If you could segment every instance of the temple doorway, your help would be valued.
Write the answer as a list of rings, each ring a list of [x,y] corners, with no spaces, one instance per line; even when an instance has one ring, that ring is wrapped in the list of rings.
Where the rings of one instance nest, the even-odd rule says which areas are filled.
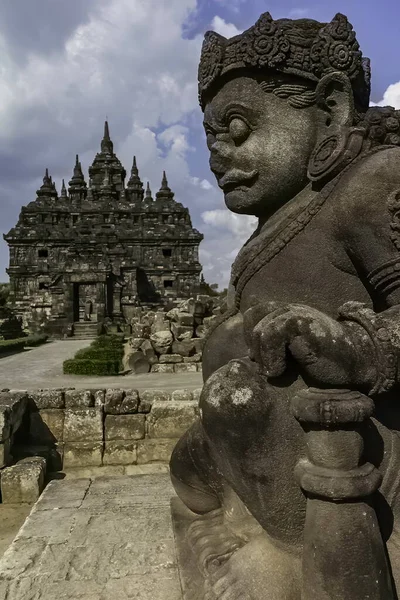
[[[74,322],[97,322],[97,314],[96,291],[96,283],[74,283]]]

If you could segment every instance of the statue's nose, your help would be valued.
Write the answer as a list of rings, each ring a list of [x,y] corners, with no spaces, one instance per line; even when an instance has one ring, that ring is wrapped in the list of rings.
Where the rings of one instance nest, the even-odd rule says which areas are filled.
[[[225,142],[216,141],[211,148],[210,155],[210,168],[214,174],[218,177],[222,176],[228,169],[231,163],[232,157],[232,152],[228,144],[224,143]]]

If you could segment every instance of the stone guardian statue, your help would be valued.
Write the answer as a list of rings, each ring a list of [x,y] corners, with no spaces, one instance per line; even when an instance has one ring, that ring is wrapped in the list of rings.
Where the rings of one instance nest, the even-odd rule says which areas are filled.
[[[171,479],[185,508],[175,508],[180,554],[192,568],[183,568],[187,599],[316,600],[391,600],[400,592],[400,371],[400,112],[390,108],[370,107],[370,61],[363,57],[353,29],[345,16],[338,14],[329,25],[307,19],[274,21],[267,12],[246,32],[229,40],[214,32],[206,33],[199,70],[199,94],[212,169],[231,212],[257,216],[258,226],[233,263],[227,309],[210,332],[203,353],[204,384],[197,423],[181,438],[171,458]]]

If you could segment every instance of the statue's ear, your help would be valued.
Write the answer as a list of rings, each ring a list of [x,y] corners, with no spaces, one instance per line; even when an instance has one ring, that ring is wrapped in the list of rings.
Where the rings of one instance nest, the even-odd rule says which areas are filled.
[[[322,78],[316,89],[316,100],[318,112],[319,128],[320,136],[326,136],[327,130],[336,131],[352,126],[354,115],[354,103],[352,87],[349,79],[345,74],[338,72],[333,72]]]

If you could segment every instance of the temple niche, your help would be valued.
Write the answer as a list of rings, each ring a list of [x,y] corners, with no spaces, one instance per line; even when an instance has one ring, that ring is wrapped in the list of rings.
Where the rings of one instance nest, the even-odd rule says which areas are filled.
[[[89,169],[89,183],[85,181],[78,155],[68,189],[63,180],[60,196],[47,170],[35,201],[22,208],[17,225],[3,236],[9,246],[10,259],[8,271],[11,286],[10,301],[23,321],[24,328],[32,331],[45,330],[54,335],[62,336],[73,331],[78,322],[99,330],[105,319],[121,324],[127,323],[134,314],[137,306],[152,307],[165,305],[174,300],[185,299],[199,291],[201,268],[197,249],[204,236],[193,228],[188,209],[175,200],[164,172],[160,189],[153,199],[149,184],[145,191],[134,158],[129,180],[125,183],[126,171],[114,152],[106,121],[100,150]]]

